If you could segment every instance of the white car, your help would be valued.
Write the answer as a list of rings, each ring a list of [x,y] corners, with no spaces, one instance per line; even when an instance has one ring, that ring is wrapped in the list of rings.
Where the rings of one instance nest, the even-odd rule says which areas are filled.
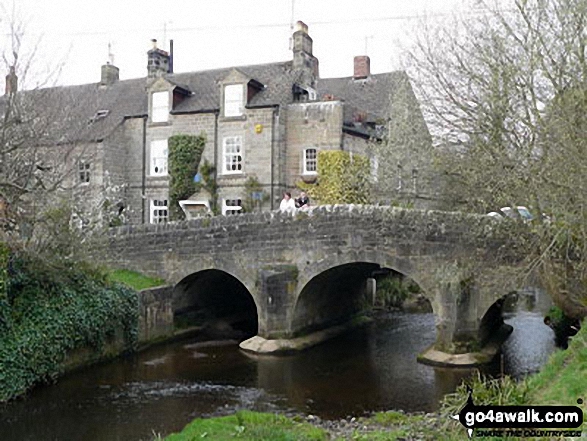
[[[510,207],[502,207],[498,212],[494,211],[487,214],[489,216],[498,219],[502,219],[503,217],[507,217],[515,219],[521,219],[525,222],[529,222],[533,220],[534,216],[530,212],[527,207],[523,206],[518,206],[514,208]]]

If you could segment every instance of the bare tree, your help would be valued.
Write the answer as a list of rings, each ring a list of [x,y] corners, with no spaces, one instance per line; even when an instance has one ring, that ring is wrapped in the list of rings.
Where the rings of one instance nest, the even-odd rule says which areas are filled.
[[[544,240],[536,250],[535,265],[545,269],[557,292],[567,291],[565,311],[571,315],[586,315],[587,310],[579,298],[587,280],[585,255],[587,240],[586,192],[587,145],[585,139],[587,100],[587,0],[513,0],[504,7],[500,3],[477,2],[480,17],[457,17],[448,26],[424,27],[416,50],[410,54],[411,73],[415,78],[437,148],[437,163],[446,183],[444,190],[454,208],[485,212],[507,205],[531,205],[535,214],[548,213],[556,220],[544,228]]]
[[[70,214],[76,211],[72,201],[80,198],[82,190],[80,186],[79,165],[81,160],[89,161],[95,153],[88,143],[80,142],[91,129],[91,122],[80,116],[87,105],[79,100],[72,88],[51,87],[59,71],[59,65],[50,70],[36,68],[43,65],[37,59],[38,42],[27,49],[25,28],[15,12],[9,13],[4,12],[3,17],[9,17],[3,25],[8,31],[8,37],[2,41],[7,45],[0,48],[4,69],[7,73],[5,94],[0,99],[0,218],[5,240],[17,240],[22,244],[34,242],[47,244],[48,232],[53,229],[46,224],[52,220],[65,227],[69,227],[69,219],[56,220],[46,213],[65,202]],[[41,230],[45,230],[45,234],[35,234]]]

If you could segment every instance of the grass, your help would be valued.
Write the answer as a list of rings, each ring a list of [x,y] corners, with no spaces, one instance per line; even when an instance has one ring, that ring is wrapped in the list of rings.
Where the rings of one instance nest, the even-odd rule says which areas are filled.
[[[246,411],[240,411],[233,415],[223,417],[204,419],[196,419],[186,426],[182,432],[168,436],[165,441],[190,441],[203,439],[218,440],[230,440],[236,439],[247,440],[298,441],[328,440],[326,432],[307,423],[301,423],[280,415],[269,414]]]
[[[164,285],[166,282],[162,279],[149,277],[137,272],[123,269],[118,269],[116,270],[112,270],[108,275],[108,279],[113,282],[121,283],[130,287],[138,291],[149,288]]]
[[[587,403],[587,321],[582,328],[572,339],[567,350],[558,352],[552,356],[547,365],[538,373],[527,380],[531,401],[544,404],[576,405],[577,399],[581,398]]]

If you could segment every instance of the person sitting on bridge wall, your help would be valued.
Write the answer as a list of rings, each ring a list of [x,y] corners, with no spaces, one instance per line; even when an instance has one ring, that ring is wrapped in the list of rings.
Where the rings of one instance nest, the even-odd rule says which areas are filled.
[[[289,192],[284,192],[282,202],[281,200],[280,207],[280,212],[290,214],[294,214],[296,210],[296,206],[294,201],[291,197],[291,193]]]
[[[299,198],[295,199],[295,204],[296,208],[300,209],[305,210],[309,208],[309,202],[310,204],[309,198],[303,190],[300,194]]]

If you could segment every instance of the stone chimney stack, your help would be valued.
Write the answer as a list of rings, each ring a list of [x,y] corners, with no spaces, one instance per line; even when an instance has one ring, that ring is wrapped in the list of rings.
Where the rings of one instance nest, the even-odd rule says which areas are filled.
[[[15,71],[15,67],[11,66],[9,70],[9,74],[6,76],[5,89],[5,95],[8,95],[16,93],[18,89],[18,78]]]
[[[302,70],[305,84],[307,86],[313,87],[315,82],[319,75],[318,63],[318,59],[314,57],[312,52],[313,48],[313,41],[308,32],[308,26],[301,21],[297,21],[293,37],[293,68],[296,70]]]
[[[170,72],[170,58],[169,53],[161,49],[157,48],[157,39],[152,39],[153,48],[148,51],[148,77],[150,78],[159,77],[165,74]]]
[[[109,62],[105,63],[107,64],[101,66],[101,78],[100,85],[106,86],[111,85],[115,83],[119,80],[119,68],[118,68]]]
[[[370,75],[370,57],[366,56],[354,56],[354,72],[353,79],[367,79]]]

